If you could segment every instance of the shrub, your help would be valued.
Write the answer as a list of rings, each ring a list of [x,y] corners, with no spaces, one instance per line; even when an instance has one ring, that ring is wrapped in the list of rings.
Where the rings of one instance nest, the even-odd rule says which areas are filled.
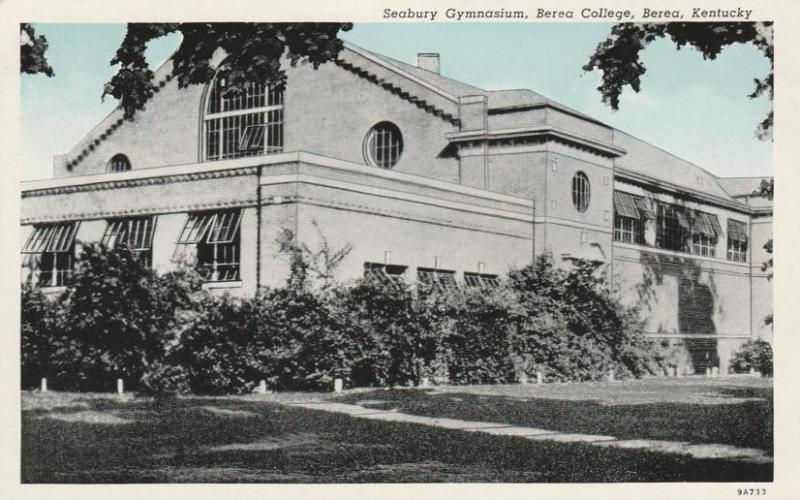
[[[767,342],[759,339],[760,340],[749,340],[742,345],[738,352],[733,355],[732,365],[735,372],[748,372],[752,369],[758,371],[765,376],[773,376],[773,353],[771,345]]]
[[[634,310],[623,307],[608,286],[603,276],[594,264],[580,261],[568,269],[556,268],[549,256],[542,256],[532,265],[509,273],[509,286],[516,291],[526,319],[522,334],[526,345],[524,353],[546,377],[561,380],[594,380],[603,378],[611,368],[621,376],[640,376],[658,371],[659,354],[657,346],[642,335],[642,327]]]
[[[59,342],[62,327],[58,313],[58,304],[53,300],[47,298],[40,288],[28,281],[22,285],[21,302],[21,384],[24,389],[38,386],[41,378],[52,377],[53,372],[52,367],[54,353],[59,350]]]
[[[67,283],[67,290],[62,298],[64,339],[52,363],[57,370],[58,383],[61,388],[83,390],[108,390],[113,388],[117,378],[122,378],[130,389],[136,390],[145,377],[152,378],[147,371],[161,363],[185,319],[184,315],[195,306],[194,296],[200,289],[200,279],[190,271],[178,271],[159,276],[125,247],[110,250],[98,245],[84,246],[73,276]]]

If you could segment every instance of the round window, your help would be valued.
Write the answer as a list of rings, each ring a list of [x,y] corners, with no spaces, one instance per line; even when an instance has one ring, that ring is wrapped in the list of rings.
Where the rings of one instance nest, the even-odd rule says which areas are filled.
[[[573,204],[579,212],[585,212],[589,206],[590,200],[590,184],[587,175],[581,171],[578,171],[574,176],[572,182],[572,196]]]
[[[370,165],[382,168],[390,168],[396,165],[402,153],[403,147],[403,143],[402,136],[398,127],[392,123],[388,122],[380,122],[371,128],[367,134],[364,141],[364,154],[366,162]]]
[[[108,172],[122,172],[127,171],[131,169],[131,164],[129,160],[126,155],[122,154],[116,154],[110,159],[108,166]]]

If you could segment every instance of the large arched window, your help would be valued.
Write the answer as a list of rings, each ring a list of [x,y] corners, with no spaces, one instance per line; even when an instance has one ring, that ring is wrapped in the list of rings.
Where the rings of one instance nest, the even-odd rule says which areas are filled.
[[[108,164],[107,168],[108,172],[122,172],[127,171],[131,169],[131,164],[127,156],[123,154],[115,154],[111,159]]]
[[[589,206],[590,200],[590,185],[588,177],[584,172],[578,171],[574,176],[572,180],[572,196],[573,204],[579,212],[585,212]]]
[[[212,83],[206,104],[204,120],[204,148],[206,160],[219,160],[283,152],[283,92],[272,88],[264,84],[249,84],[241,93],[225,95],[227,80],[223,77],[217,77]]]

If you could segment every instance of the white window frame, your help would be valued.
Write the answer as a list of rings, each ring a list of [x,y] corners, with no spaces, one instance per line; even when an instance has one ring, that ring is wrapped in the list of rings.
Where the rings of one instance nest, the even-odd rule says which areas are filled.
[[[284,92],[271,90],[268,85],[263,85],[264,99],[265,106],[248,106],[248,99],[253,100],[253,95],[248,93],[253,88],[261,88],[252,85],[245,90],[243,95],[229,98],[219,96],[219,105],[224,109],[224,99],[241,99],[245,101],[240,109],[211,112],[213,102],[224,83],[217,87],[221,79],[215,78],[209,85],[204,110],[203,128],[201,140],[202,144],[202,156],[205,161],[213,161],[278,153],[283,152],[284,134]],[[243,143],[247,129],[263,127],[262,150],[242,149]],[[216,136],[217,150],[215,154],[209,154],[209,137],[211,133],[212,122],[216,128],[213,132]],[[235,143],[225,144],[225,130],[240,129]],[[234,120],[234,126],[226,129],[225,125],[228,120]],[[275,95],[273,104],[269,104],[271,92]],[[226,153],[226,146],[230,149]]]

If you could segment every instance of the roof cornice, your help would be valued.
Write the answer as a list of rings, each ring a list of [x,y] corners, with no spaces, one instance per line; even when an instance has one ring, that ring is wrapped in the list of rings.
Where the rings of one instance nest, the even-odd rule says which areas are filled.
[[[621,178],[630,182],[656,188],[673,194],[677,194],[694,198],[700,201],[726,208],[742,213],[750,215],[772,213],[772,208],[756,208],[745,205],[733,200],[728,199],[679,185],[621,167],[617,166],[614,170],[615,174],[615,178]]]
[[[466,143],[478,141],[486,141],[490,143],[516,139],[550,137],[571,144],[579,146],[608,157],[617,157],[625,154],[626,150],[610,143],[601,142],[582,135],[572,133],[560,128],[551,126],[540,126],[538,127],[530,127],[510,129],[466,131],[446,134],[447,139],[454,143]]]

